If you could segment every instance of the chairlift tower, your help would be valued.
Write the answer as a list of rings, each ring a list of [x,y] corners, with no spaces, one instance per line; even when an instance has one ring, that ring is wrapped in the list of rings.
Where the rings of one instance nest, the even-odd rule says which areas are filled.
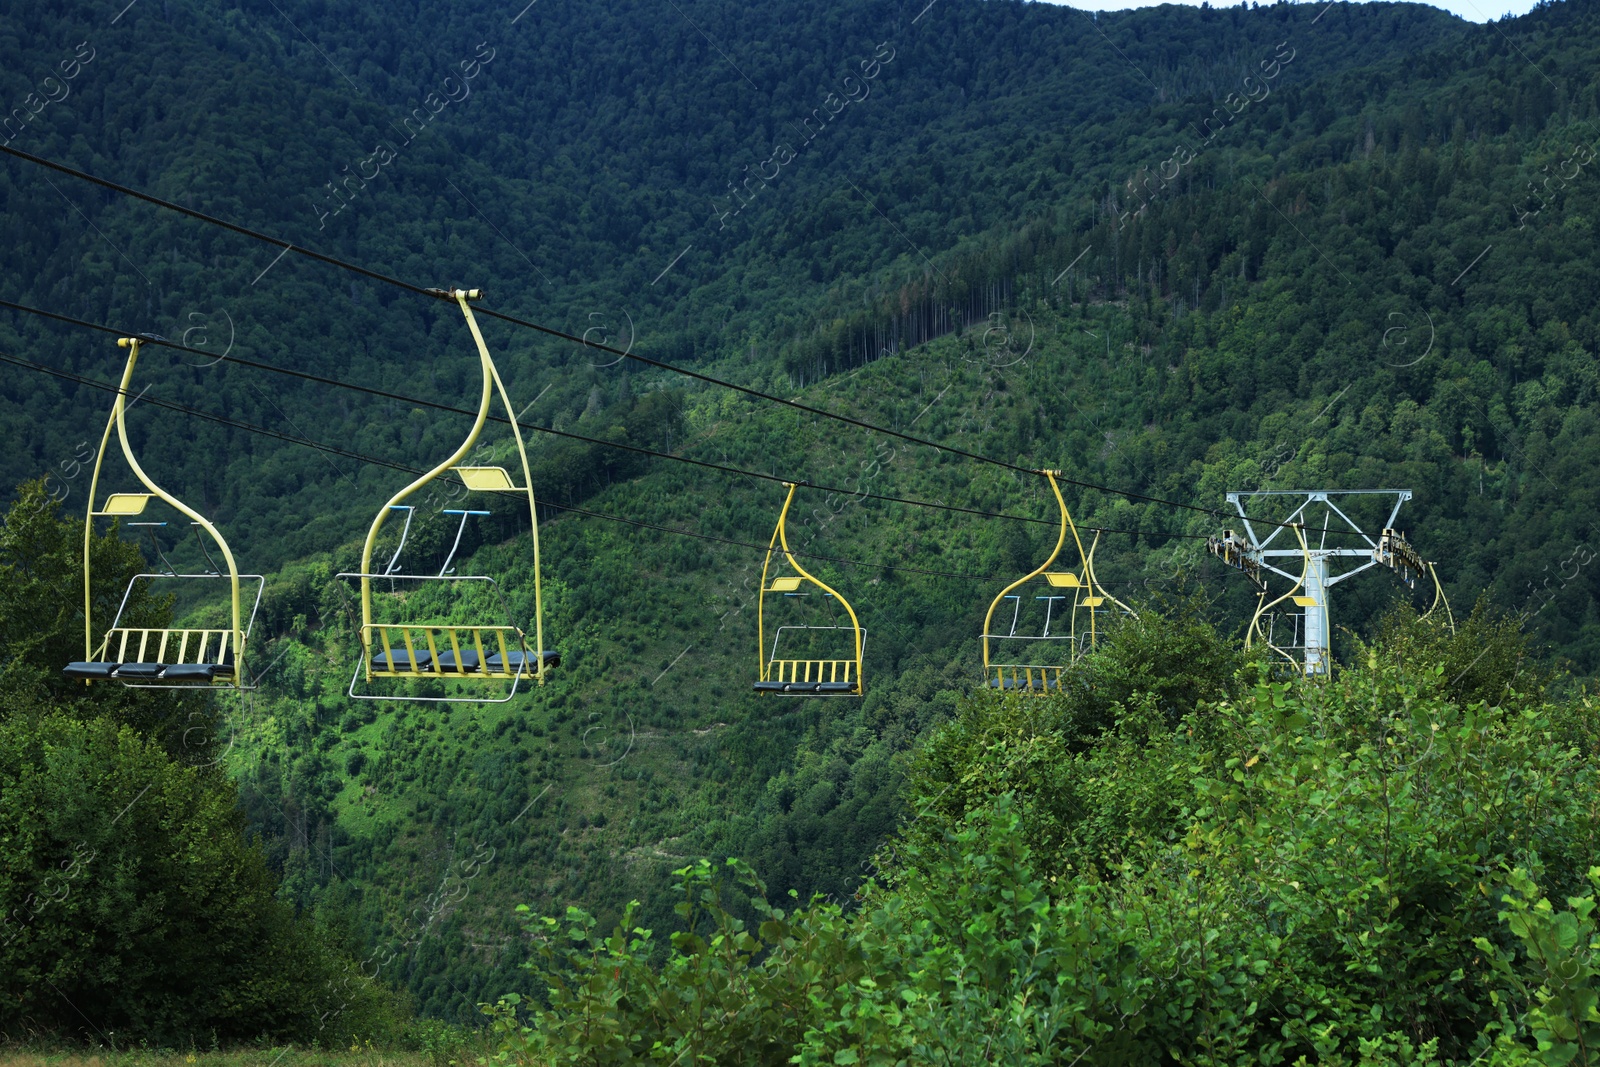
[[[1395,522],[1402,505],[1413,497],[1410,490],[1266,490],[1230,492],[1225,497],[1237,510],[1249,541],[1239,546],[1245,562],[1296,582],[1294,601],[1303,611],[1303,628],[1297,627],[1294,642],[1280,648],[1303,653],[1300,663],[1306,676],[1326,676],[1331,668],[1331,609],[1329,593],[1333,586],[1365,570],[1382,564],[1395,569],[1389,560],[1391,543],[1404,544],[1403,535],[1395,534]],[[1394,500],[1380,537],[1382,544],[1374,539],[1332,499],[1356,496],[1390,497]],[[1246,503],[1261,497],[1300,498],[1298,505],[1285,517],[1278,520],[1264,538],[1256,534]],[[1328,547],[1328,534],[1355,534],[1366,544],[1361,547]],[[1281,547],[1275,543],[1298,523],[1305,531],[1306,545],[1290,545],[1295,536],[1287,535]],[[1287,562],[1292,557],[1303,561],[1304,575],[1297,575],[1274,564],[1274,559]],[[1334,573],[1342,559],[1365,559],[1361,564]],[[1236,541],[1230,530],[1227,540]]]

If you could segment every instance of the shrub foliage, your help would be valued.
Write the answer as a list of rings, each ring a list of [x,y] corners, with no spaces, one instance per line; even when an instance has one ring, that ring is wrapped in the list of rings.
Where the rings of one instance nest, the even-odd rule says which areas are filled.
[[[748,867],[702,863],[681,870],[683,930],[665,944],[627,919],[606,937],[583,910],[527,920],[540,949],[531,992],[490,1006],[505,1063],[1128,1063],[1251,1064],[1598,1063],[1593,864],[1600,851],[1595,713],[1586,698],[1559,705],[1496,680],[1500,700],[1461,701],[1439,667],[1425,668],[1370,647],[1361,665],[1326,683],[1272,681],[1248,669],[1179,709],[1158,690],[1131,689],[1093,736],[1075,732],[1072,701],[976,698],[928,744],[912,780],[914,818],[852,909],[821,900],[776,907]],[[1126,648],[1154,639],[1129,631]]]

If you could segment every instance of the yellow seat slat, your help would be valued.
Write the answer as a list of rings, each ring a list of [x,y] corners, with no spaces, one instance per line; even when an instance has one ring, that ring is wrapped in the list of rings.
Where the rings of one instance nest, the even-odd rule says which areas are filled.
[[[518,677],[519,669],[511,663],[512,653],[507,644],[507,634],[516,632],[514,627],[497,625],[441,624],[396,624],[374,623],[370,629],[379,632],[368,643],[368,649],[377,648],[384,653],[388,668],[370,667],[371,677],[468,680],[512,680]],[[470,650],[477,654],[477,666],[469,671],[458,669],[462,663],[461,634],[469,635]],[[391,631],[397,631],[411,667],[394,669],[395,656]],[[443,634],[457,666],[449,669],[441,668],[438,637]],[[428,654],[427,664],[419,667],[415,634],[419,634]],[[525,662],[520,669],[521,677],[537,673],[538,664]],[[499,670],[489,668],[488,659],[497,652],[503,665]],[[491,634],[491,649],[484,649],[484,637]],[[537,653],[527,653],[531,661]]]

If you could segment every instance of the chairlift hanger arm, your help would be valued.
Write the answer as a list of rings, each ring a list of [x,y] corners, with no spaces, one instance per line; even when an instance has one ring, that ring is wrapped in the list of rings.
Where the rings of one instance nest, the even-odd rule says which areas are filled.
[[[425,485],[452,468],[469,453],[480,435],[487,420],[492,392],[492,382],[485,366],[482,376],[479,405],[473,425],[464,441],[448,458],[433,467],[394,494],[378,512],[370,528],[364,544],[360,573],[366,575],[372,572],[371,559],[378,534],[391,511],[400,509],[406,499]],[[363,627],[371,627],[372,613],[370,578],[362,577]],[[485,355],[480,357],[480,362],[487,363]]]
[[[1125,613],[1137,619],[1137,613],[1127,605],[1108,592],[1099,581],[1094,571],[1093,561],[1100,537],[1100,532],[1096,530],[1089,553],[1085,561],[1086,570],[1088,575],[1091,595],[1102,597],[1108,599]]]
[[[786,501],[780,516],[776,534],[786,560],[795,571],[830,595],[844,607],[850,619],[853,630],[856,662],[860,664],[862,656],[862,632],[859,621],[850,603],[840,594],[830,586],[807,571],[799,562],[788,545],[786,530],[786,517],[797,487],[796,483],[791,483]]]
[[[479,290],[465,291],[457,289],[452,294],[463,313],[483,361],[505,408],[521,463],[524,479],[524,487],[529,505],[535,599],[535,637],[537,653],[536,683],[543,685],[546,669],[545,644],[543,638],[541,545],[536,502],[532,485],[531,466],[516,413],[503,382],[492,359],[468,300],[481,295]]]
[[[1443,590],[1442,584],[1439,580],[1433,562],[1427,562],[1428,572],[1433,580],[1435,588],[1435,598],[1433,603],[1423,615],[1424,620],[1431,615],[1442,603],[1445,609],[1446,617],[1451,633],[1455,634],[1455,625],[1452,611]]]

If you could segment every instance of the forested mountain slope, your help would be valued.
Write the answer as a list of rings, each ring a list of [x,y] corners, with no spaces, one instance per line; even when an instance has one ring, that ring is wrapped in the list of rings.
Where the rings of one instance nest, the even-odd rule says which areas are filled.
[[[893,5],[781,8],[713,4],[684,14],[650,5],[539,4],[523,10],[382,6],[137,4],[114,24],[94,4],[18,11],[0,32],[6,97],[23,109],[8,142],[423,285],[482,285],[497,303],[569,331],[676,361],[752,360],[757,378],[784,344],[814,331],[818,297],[845,279],[904,260],[920,275],[927,257],[993,225],[1010,226],[1134,162],[1115,158],[1151,100],[1220,91],[1225,74],[1274,53],[1294,10],[1203,12],[1180,8],[1099,20],[1045,5],[939,5],[918,20]],[[432,307],[234,237],[10,161],[1,176],[11,299],[241,354],[406,392],[450,390],[465,382],[457,323]],[[186,423],[149,431],[194,444],[171,459],[257,558],[274,563],[324,548],[362,523],[332,467],[299,449]],[[148,360],[145,380],[174,399],[273,428],[320,426],[359,449],[418,462],[436,442],[393,430],[398,412],[322,389],[214,369]],[[1429,49],[1460,34],[1457,21],[1417,4],[1356,9],[1316,56],[1284,70],[1285,81]],[[48,429],[24,435],[31,452],[5,460],[8,486],[71,455],[100,399],[36,380],[7,391],[7,415]],[[607,363],[524,333],[501,346],[522,404],[549,388],[532,417],[571,420],[592,403],[587,364]],[[109,375],[110,357],[93,337],[8,316],[6,347],[47,345],[74,369]],[[378,504],[378,489],[353,470],[357,499]],[[601,404],[618,403],[618,374],[599,381]],[[239,466],[226,482],[214,478],[219,452]]]
[[[39,111],[10,142],[420,284],[483,284],[493,303],[552,325],[1024,467],[1057,466],[1078,480],[1216,509],[1230,488],[1399,487],[1417,491],[1403,524],[1442,571],[1458,609],[1485,593],[1586,674],[1600,658],[1595,601],[1595,276],[1596,8],[1568,3],[1481,28],[1416,5],[1151,10],[1097,18],[1045,5],[584,7],[542,2],[495,11],[166,4],[19,14],[0,43],[17,95],[76,55],[70,95]],[[847,894],[898,820],[904,758],[975,679],[975,639],[990,597],[1048,550],[1051,528],[817,493],[794,530],[821,575],[850,594],[869,630],[865,700],[822,704],[753,698],[755,551],[670,530],[765,545],[782,495],[778,486],[535,435],[535,485],[543,499],[669,530],[553,512],[543,526],[548,630],[566,662],[549,686],[504,708],[382,711],[344,698],[354,654],[348,588],[331,576],[359,563],[357,537],[401,474],[147,407],[129,417],[154,474],[213,514],[251,565],[274,570],[259,634],[265,687],[238,712],[232,770],[292,900],[349,929],[430,1012],[460,1015],[516,981],[521,950],[506,905],[646,902],[646,925],[668,925],[667,872],[702,854],[746,855],[774,888]],[[10,161],[0,168],[10,299],[263,360],[465,407],[476,387],[469,340],[457,312]],[[1049,519],[1041,486],[1002,469],[829,423],[497,324],[487,332],[527,422],[835,486]],[[144,364],[152,395],[403,464],[437,461],[465,433],[466,420],[151,348]],[[1128,599],[1200,586],[1234,626],[1251,599],[1198,549],[1218,518],[1074,488],[1078,521],[1108,528],[1096,570]],[[102,425],[105,396],[8,367],[2,376],[11,482],[53,469],[74,510],[85,486],[63,461]],[[116,352],[106,339],[12,314],[0,321],[0,350],[106,380]],[[474,532],[472,566],[501,576],[516,616],[531,615],[527,541],[511,522]],[[1404,593],[1380,573],[1340,586],[1337,622],[1360,629]],[[419,531],[418,556],[438,561],[454,529],[439,517]]]

